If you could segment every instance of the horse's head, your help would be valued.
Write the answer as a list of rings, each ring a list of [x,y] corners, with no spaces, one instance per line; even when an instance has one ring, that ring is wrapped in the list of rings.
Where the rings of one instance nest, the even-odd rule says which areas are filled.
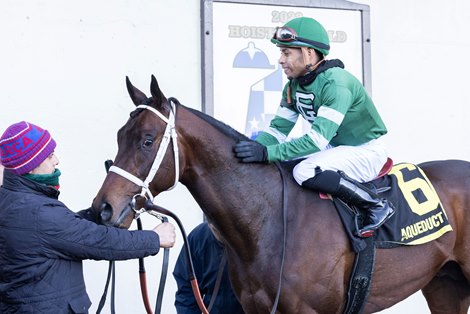
[[[99,213],[103,224],[128,228],[132,222],[134,215],[135,202],[140,199],[137,195],[142,195],[146,197],[151,197],[172,187],[178,181],[179,163],[173,145],[177,145],[174,136],[175,132],[174,108],[169,100],[162,93],[153,74],[150,87],[152,97],[148,98],[145,94],[133,86],[128,78],[126,78],[127,89],[133,102],[137,107],[131,114],[127,122],[118,132],[118,152],[101,188],[93,202],[93,209]]]

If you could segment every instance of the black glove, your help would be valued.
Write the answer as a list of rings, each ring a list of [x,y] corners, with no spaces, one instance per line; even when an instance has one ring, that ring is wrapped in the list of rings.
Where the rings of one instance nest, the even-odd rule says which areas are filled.
[[[90,208],[82,210],[76,213],[78,216],[82,218],[93,222],[98,223],[98,216],[96,212],[94,211],[92,207],[90,207]]]
[[[268,157],[267,148],[263,145],[257,142],[253,141],[241,141],[236,144],[233,148],[236,157],[240,159],[243,163],[262,162],[268,162]]]

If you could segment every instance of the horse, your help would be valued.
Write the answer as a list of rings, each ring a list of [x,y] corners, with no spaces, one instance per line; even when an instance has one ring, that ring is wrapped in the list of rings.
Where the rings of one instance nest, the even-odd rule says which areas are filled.
[[[128,228],[134,216],[132,208],[136,195],[149,194],[156,195],[169,189],[178,181],[188,189],[208,219],[219,231],[226,249],[230,277],[235,293],[246,313],[266,313],[273,309],[279,286],[281,290],[275,313],[340,313],[344,310],[351,271],[355,256],[333,203],[323,199],[313,191],[302,188],[289,175],[282,184],[281,173],[291,174],[291,163],[281,163],[280,170],[273,164],[243,164],[234,157],[232,147],[239,141],[248,139],[229,126],[203,113],[180,104],[171,98],[166,98],[152,74],[149,98],[126,78],[127,89],[136,108],[126,123],[118,132],[118,151],[114,160],[115,170],[108,173],[92,204],[104,224]],[[433,184],[445,209],[453,231],[425,244],[387,249],[377,249],[375,265],[369,296],[363,308],[364,313],[376,312],[390,307],[421,289],[431,313],[467,313],[470,302],[470,214],[470,163],[462,160],[427,161],[419,165]],[[284,192],[287,200],[285,251],[285,259],[282,258],[284,236],[283,213]],[[159,149],[163,141],[166,148]],[[278,275],[283,264],[283,273]],[[157,155],[158,162],[153,162]]]

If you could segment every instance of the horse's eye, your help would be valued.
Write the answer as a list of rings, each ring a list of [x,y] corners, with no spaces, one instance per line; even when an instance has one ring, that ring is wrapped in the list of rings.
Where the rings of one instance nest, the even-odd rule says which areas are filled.
[[[143,144],[143,147],[147,148],[152,146],[153,144],[153,140],[147,139],[146,139]]]

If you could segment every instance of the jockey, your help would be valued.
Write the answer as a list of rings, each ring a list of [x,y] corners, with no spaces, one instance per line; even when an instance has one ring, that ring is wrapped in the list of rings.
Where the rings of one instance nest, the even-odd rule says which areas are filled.
[[[370,235],[394,214],[393,205],[359,183],[371,181],[377,176],[387,159],[387,153],[381,138],[387,130],[370,97],[359,80],[345,70],[342,62],[338,59],[326,60],[330,48],[328,34],[320,23],[311,18],[301,17],[289,21],[285,26],[277,28],[271,41],[279,47],[281,54],[279,62],[289,80],[284,88],[281,101],[275,117],[271,121],[269,128],[260,133],[255,141],[241,141],[234,146],[235,155],[244,163],[259,162],[271,162],[305,158],[294,167],[293,175],[297,183],[304,187],[329,194],[365,210],[367,214],[365,225],[359,231],[359,236],[365,237]],[[309,122],[311,128],[301,137],[289,141],[285,140],[300,116]]]

